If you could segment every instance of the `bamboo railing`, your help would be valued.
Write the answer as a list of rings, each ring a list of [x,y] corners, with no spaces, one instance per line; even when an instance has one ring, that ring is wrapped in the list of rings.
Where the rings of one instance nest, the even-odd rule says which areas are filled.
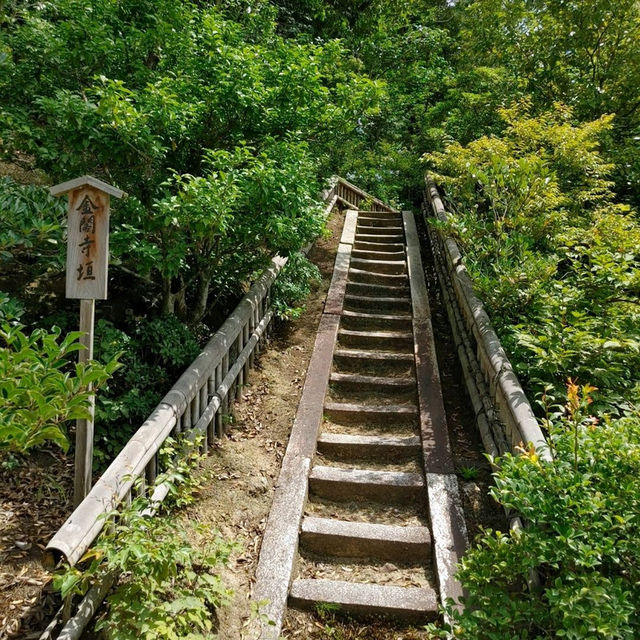
[[[429,223],[427,227],[439,282],[467,388],[476,414],[476,420],[486,451],[493,456],[516,451],[517,447],[533,444],[539,457],[550,459],[549,447],[534,415],[532,408],[519,382],[481,301],[475,294],[471,279],[463,262],[461,253],[455,240]],[[431,216],[442,222],[447,222],[449,218],[435,184],[427,175],[423,212],[425,216]]]
[[[165,470],[159,468],[158,453],[168,437],[184,433],[192,437],[202,435],[204,448],[224,434],[226,417],[234,397],[238,398],[268,332],[273,316],[271,305],[271,288],[288,258],[276,256],[269,267],[251,288],[197,357],[168,392],[93,486],[90,492],[51,539],[46,548],[47,562],[51,567],[61,558],[73,565],[81,558],[105,525],[103,515],[117,507],[123,501],[130,501],[133,491],[144,491],[155,484],[156,477]],[[334,178],[328,190],[324,192],[325,216],[339,203],[338,189],[346,193],[352,188],[339,178]],[[168,490],[161,485],[153,490],[152,503],[161,503]]]
[[[191,439],[201,435],[205,449],[225,432],[225,421],[231,410],[234,397],[238,398],[268,334],[273,315],[271,300],[271,288],[288,259],[277,255],[263,274],[244,297],[194,361],[181,376],[98,480],[89,493],[48,543],[44,560],[52,567],[62,558],[71,565],[76,564],[95,540],[106,522],[103,515],[113,510],[121,503],[130,501],[134,492],[148,492],[150,487],[154,487],[148,515],[153,515],[168,493],[168,485],[154,486],[157,476],[162,473],[158,453],[169,436],[184,434]],[[59,640],[77,640],[113,584],[115,576],[110,575],[91,587],[71,618],[67,620],[58,636]],[[325,219],[334,208],[343,205],[350,206],[366,200],[379,210],[392,210],[383,203],[340,177],[334,176],[322,195]],[[63,611],[62,606],[41,635],[40,640],[50,640],[60,625]],[[301,252],[307,254],[313,243],[309,243]]]

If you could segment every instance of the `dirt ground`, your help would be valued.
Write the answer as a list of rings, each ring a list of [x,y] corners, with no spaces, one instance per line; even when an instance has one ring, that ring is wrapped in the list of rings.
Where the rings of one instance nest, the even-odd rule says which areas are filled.
[[[49,573],[42,566],[42,553],[48,541],[64,521],[71,509],[71,502],[73,474],[73,461],[56,450],[39,452],[27,462],[14,469],[0,469],[0,640],[18,637],[22,638],[39,637],[39,631],[54,614],[55,598],[48,596]]]
[[[223,582],[234,591],[233,602],[219,611],[219,638],[226,640],[239,640],[246,637],[246,628],[252,614],[249,598],[258,558],[260,542],[271,504],[275,484],[296,412],[331,276],[343,218],[341,214],[335,213],[327,224],[329,235],[317,241],[308,257],[319,267],[322,278],[308,299],[305,312],[296,320],[279,324],[272,335],[267,349],[262,353],[236,406],[234,418],[228,429],[226,438],[219,442],[204,463],[205,471],[213,474],[213,482],[202,491],[197,503],[189,508],[185,515],[190,522],[206,524],[218,529],[226,539],[235,540],[239,546],[222,575]]]

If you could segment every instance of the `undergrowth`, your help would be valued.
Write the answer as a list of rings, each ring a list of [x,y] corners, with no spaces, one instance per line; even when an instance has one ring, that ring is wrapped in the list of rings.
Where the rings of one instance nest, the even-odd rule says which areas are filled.
[[[160,505],[154,502],[151,494],[137,497],[125,508],[106,513],[103,531],[97,541],[81,560],[78,567],[66,567],[56,575],[54,584],[68,603],[73,596],[85,594],[91,584],[116,576],[115,586],[107,598],[108,606],[95,623],[95,629],[111,640],[166,640],[215,638],[216,609],[229,601],[232,592],[223,585],[217,572],[226,562],[235,545],[224,540],[218,532],[201,525],[185,526],[178,516],[178,509],[191,503],[205,480],[205,475],[199,473],[197,481],[192,472],[199,462],[199,443],[177,442],[169,438],[160,456],[170,470],[158,476],[154,487],[168,486],[169,492],[160,512]],[[196,535],[199,541],[198,546],[192,541]]]

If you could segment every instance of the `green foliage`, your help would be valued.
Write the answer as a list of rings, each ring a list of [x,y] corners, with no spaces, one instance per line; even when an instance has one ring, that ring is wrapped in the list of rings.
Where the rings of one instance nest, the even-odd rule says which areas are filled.
[[[640,310],[637,301],[640,290],[640,273],[637,267],[637,250],[640,245],[640,227],[634,212],[625,205],[616,204],[610,179],[611,167],[598,152],[598,140],[610,129],[609,117],[574,126],[571,111],[559,105],[552,111],[536,117],[529,115],[530,105],[524,103],[502,112],[506,127],[502,137],[483,137],[464,146],[452,142],[443,153],[428,154],[427,159],[440,173],[439,179],[445,184],[454,214],[450,229],[461,243],[470,272],[518,372],[534,397],[540,395],[549,383],[559,390],[570,375],[598,386],[597,402],[621,408],[636,398],[640,360]]]
[[[108,638],[122,640],[198,639],[216,637],[212,632],[216,608],[228,601],[232,591],[224,587],[215,570],[225,564],[234,545],[224,541],[217,532],[203,526],[186,527],[175,514],[142,515],[146,510],[158,508],[146,497],[137,497],[123,512],[115,511],[107,515],[104,529],[96,543],[81,560],[81,568],[67,567],[62,569],[55,578],[54,584],[64,598],[85,593],[90,584],[109,575],[116,576],[116,585],[107,599],[108,607],[94,627]],[[192,444],[184,450],[185,444],[169,440],[161,453],[161,459],[170,461],[170,470],[157,478],[156,486],[162,484],[169,487],[169,503],[179,507],[191,502],[193,493],[199,486],[192,474],[200,457],[197,453],[198,443]],[[192,542],[194,535],[200,540],[197,546]]]
[[[0,178],[0,268],[7,264],[13,270],[17,269],[31,276],[39,275],[50,267],[60,268],[62,261],[62,245],[63,225],[66,215],[65,203],[50,196],[45,188],[34,185],[21,185],[8,177]]]
[[[298,318],[305,308],[299,304],[310,294],[312,283],[320,281],[320,273],[318,268],[301,253],[295,253],[290,256],[288,261],[272,287],[272,304],[276,314],[281,318],[285,319]]]
[[[636,92],[640,76],[640,8],[635,0],[623,0],[614,4],[606,0],[590,0],[586,2],[547,2],[543,0],[472,0],[462,4],[459,64],[463,72],[477,66],[489,67],[498,71],[522,92],[532,96],[538,113],[548,110],[550,105],[558,101],[571,105],[579,121],[589,121],[607,114],[615,114],[614,127],[606,142],[605,151],[616,163],[615,179],[617,191],[637,204],[640,200],[639,182],[640,170],[639,153],[640,101]],[[477,107],[489,117],[488,110],[493,108],[491,102]],[[512,92],[503,105],[520,96]],[[500,94],[492,91],[495,100]]]
[[[10,3],[0,24],[0,50],[5,52],[0,90],[0,135],[7,158],[19,162],[26,154],[55,181],[87,173],[103,177],[132,194],[127,202],[114,203],[112,245],[116,261],[152,281],[162,309],[196,325],[204,316],[211,299],[237,293],[273,252],[290,253],[301,249],[318,230],[318,209],[312,205],[319,191],[318,177],[324,177],[346,141],[356,132],[359,119],[377,111],[383,86],[359,73],[359,66],[337,41],[310,44],[277,36],[274,10],[266,3],[258,3],[248,14],[242,3],[196,3],[173,0],[128,0],[124,2],[73,0],[44,1],[34,10],[21,3]]]
[[[107,362],[120,353],[121,368],[117,371],[96,397],[95,461],[100,465],[107,463],[115,456],[148,416],[185,368],[199,353],[199,345],[193,333],[174,316],[166,315],[147,321],[139,318],[128,331],[116,328],[110,321],[100,320],[96,323],[95,356],[98,361]]]
[[[640,413],[631,412],[618,419],[594,419],[588,413],[590,387],[569,386],[569,400],[563,411],[553,410],[546,424],[555,457],[552,462],[541,461],[533,451],[501,457],[492,494],[504,506],[522,515],[528,524],[523,530],[506,533],[485,530],[464,558],[458,575],[469,592],[464,613],[450,610],[457,636],[463,640],[501,640],[509,638],[633,639],[640,633],[640,592],[637,587],[640,576],[640,544],[637,534],[640,522]],[[542,580],[541,588],[531,590],[526,583],[532,570],[538,571]]]
[[[70,360],[82,347],[79,342],[80,332],[72,332],[62,338],[60,330],[54,327],[50,333],[40,328],[26,334],[24,325],[3,321],[0,325],[0,438],[0,450],[22,454],[48,443],[54,444],[66,451],[69,445],[65,424],[72,420],[90,417],[88,399],[91,394],[90,385],[96,388],[104,384],[118,367],[117,360],[114,356],[104,365],[94,362],[72,365]]]

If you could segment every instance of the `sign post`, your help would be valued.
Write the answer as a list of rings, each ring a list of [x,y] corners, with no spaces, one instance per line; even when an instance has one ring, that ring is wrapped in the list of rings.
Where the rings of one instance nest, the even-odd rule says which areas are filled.
[[[85,349],[79,351],[79,363],[85,363],[93,358],[95,299],[104,300],[107,296],[110,196],[121,198],[126,195],[123,191],[90,176],[83,176],[52,187],[49,192],[55,197],[68,193],[68,220],[66,282],[66,298],[80,299],[80,331],[84,332],[80,340]],[[91,489],[93,449],[95,395],[90,396],[90,419],[79,419],[76,423],[76,440],[74,486],[74,506],[78,506]]]

